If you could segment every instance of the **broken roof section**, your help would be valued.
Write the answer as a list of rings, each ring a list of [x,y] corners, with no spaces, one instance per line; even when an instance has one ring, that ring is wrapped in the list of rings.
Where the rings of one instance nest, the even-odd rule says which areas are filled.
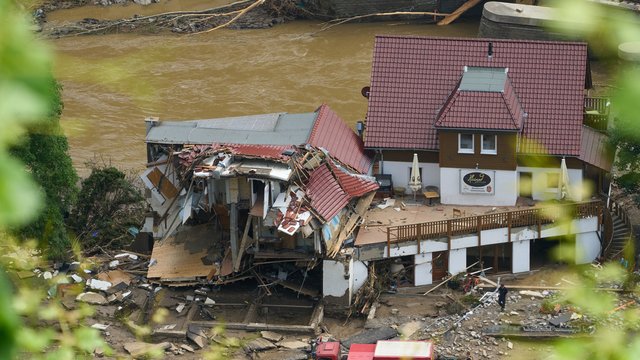
[[[174,270],[180,268],[173,257],[188,258],[180,253],[186,250],[185,245],[173,246],[182,234],[188,234],[189,228],[214,223],[216,236],[209,236],[218,245],[215,253],[198,254],[207,261],[206,266],[187,277],[201,279],[205,275],[225,279],[251,264],[252,259],[292,259],[301,264],[316,264],[317,258],[336,256],[343,242],[352,235],[354,224],[358,223],[378,187],[375,178],[367,175],[372,161],[364,153],[362,140],[327,106],[323,105],[314,112],[305,114],[272,114],[230,118],[176,122],[147,121],[148,169],[141,177],[149,190],[148,201],[154,212],[149,215],[145,227],[155,238],[154,254],[158,254],[158,271],[150,271],[150,275],[162,282],[182,280],[179,276],[169,277]]]
[[[365,153],[362,141],[344,122],[337,114],[326,105],[322,105],[315,112],[298,114],[278,113],[189,121],[148,121],[146,143],[193,145],[205,145],[218,144],[227,146],[239,154],[274,157],[283,153],[292,146],[308,144],[323,149],[343,163],[362,173],[366,173],[371,165],[371,160]]]

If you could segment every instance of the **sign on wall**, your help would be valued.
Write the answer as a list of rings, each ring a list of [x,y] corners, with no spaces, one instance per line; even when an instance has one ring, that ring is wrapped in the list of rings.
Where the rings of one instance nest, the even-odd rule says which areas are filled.
[[[461,169],[460,174],[461,194],[478,194],[493,195],[495,192],[495,171],[475,170],[465,170]]]

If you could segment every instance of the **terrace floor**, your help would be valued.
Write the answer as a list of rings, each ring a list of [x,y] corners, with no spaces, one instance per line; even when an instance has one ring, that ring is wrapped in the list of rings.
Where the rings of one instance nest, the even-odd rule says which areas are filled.
[[[404,199],[396,199],[395,204],[382,209],[375,206],[367,212],[355,240],[355,246],[361,246],[371,244],[383,243],[387,241],[387,226],[394,226],[427,222],[482,215],[492,213],[497,213],[517,210],[530,209],[536,205],[530,206],[525,199],[519,198],[515,206],[476,206],[448,205],[438,204],[431,206],[426,205],[418,201],[414,203],[412,198],[409,196]],[[460,212],[456,211],[456,216],[454,216],[454,209]],[[379,203],[384,205],[384,200]],[[401,206],[403,202],[406,206]]]

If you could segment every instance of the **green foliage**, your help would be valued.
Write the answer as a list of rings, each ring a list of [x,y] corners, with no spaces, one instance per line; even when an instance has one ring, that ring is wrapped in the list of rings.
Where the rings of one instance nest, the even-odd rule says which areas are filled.
[[[460,300],[463,304],[467,305],[472,308],[477,306],[480,305],[479,297],[473,294],[466,294],[460,298]]]
[[[40,186],[45,196],[45,208],[36,219],[17,231],[22,238],[38,238],[42,247],[48,249],[47,253],[50,259],[58,260],[67,258],[70,247],[70,241],[64,224],[64,214],[68,214],[71,205],[75,199],[77,190],[76,185],[78,178],[68,153],[68,143],[59,125],[59,119],[62,109],[60,88],[53,80],[50,85],[55,95],[50,104],[50,114],[45,121],[29,126],[29,133],[26,140],[12,149],[12,153],[26,164],[32,176]]]
[[[57,119],[61,109],[59,93],[51,74],[48,49],[36,40],[31,32],[27,16],[17,8],[18,1],[0,0],[0,192],[0,250],[3,254],[0,270],[0,359],[28,358],[33,359],[74,359],[81,355],[86,356],[96,348],[108,350],[98,331],[84,326],[84,318],[92,313],[91,307],[83,306],[69,312],[57,301],[48,301],[46,290],[58,281],[29,283],[18,281],[10,287],[4,271],[9,264],[12,271],[31,270],[39,260],[30,242],[22,242],[20,248],[14,244],[14,237],[4,231],[9,227],[15,228],[33,221],[46,198],[46,207],[41,218],[25,228],[39,224],[32,234],[50,239],[52,247],[63,247],[56,242],[65,240],[62,211],[73,201],[74,189],[66,185],[75,183],[75,174],[66,155],[67,142],[59,131]],[[18,153],[27,166],[11,155],[10,148],[14,155]],[[40,183],[39,187],[33,177]]]
[[[632,193],[638,191],[640,188],[640,173],[630,172],[616,178],[616,182],[624,191]]]
[[[77,233],[85,250],[90,250],[97,245],[102,246],[125,246],[130,238],[126,231],[130,226],[138,227],[143,219],[144,199],[140,191],[134,186],[132,179],[116,168],[111,166],[99,166],[93,165],[90,176],[83,180],[76,205],[73,210],[69,221],[71,226]]]

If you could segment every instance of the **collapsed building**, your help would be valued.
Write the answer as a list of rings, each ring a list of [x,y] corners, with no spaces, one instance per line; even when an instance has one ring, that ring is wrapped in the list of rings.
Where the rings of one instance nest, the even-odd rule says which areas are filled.
[[[260,286],[276,283],[302,294],[317,298],[323,293],[312,284],[319,284],[323,275],[323,259],[333,259],[331,264],[340,264],[340,275],[350,259],[340,252],[342,245],[353,241],[353,232],[368,208],[378,187],[376,180],[370,176],[371,161],[365,152],[362,140],[326,105],[322,105],[315,112],[298,114],[279,113],[193,121],[160,121],[156,118],[146,119],[147,169],[141,176],[146,188],[146,197],[150,206],[143,231],[152,234],[154,240],[151,265],[147,273],[150,280],[176,286],[200,283],[225,284],[254,277]]]

